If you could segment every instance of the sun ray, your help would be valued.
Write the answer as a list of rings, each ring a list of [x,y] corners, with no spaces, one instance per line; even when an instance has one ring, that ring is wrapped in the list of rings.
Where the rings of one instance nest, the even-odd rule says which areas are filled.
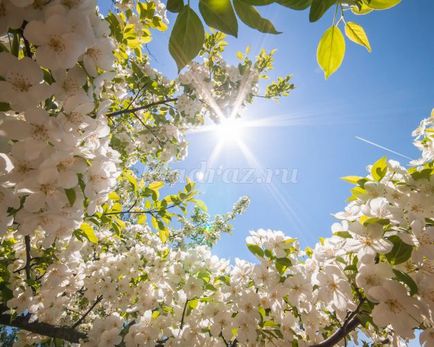
[[[314,241],[314,237],[309,237],[310,233],[306,233],[302,231],[307,230],[306,225],[301,221],[296,212],[287,199],[276,186],[272,181],[270,182],[263,182],[262,186],[273,198],[279,206],[283,212],[294,224],[297,230],[295,231],[297,235],[296,235],[300,240],[310,242],[312,243]],[[245,143],[240,139],[237,144],[247,161],[249,165],[261,172],[265,172],[264,168],[258,160]],[[256,179],[262,179],[262,177],[257,176]]]

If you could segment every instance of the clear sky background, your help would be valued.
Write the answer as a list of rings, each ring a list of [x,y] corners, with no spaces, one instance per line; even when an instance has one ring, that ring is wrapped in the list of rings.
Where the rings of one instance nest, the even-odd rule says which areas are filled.
[[[351,186],[338,178],[347,175],[364,175],[367,165],[385,155],[407,165],[409,160],[356,139],[361,137],[413,158],[418,157],[418,151],[413,147],[411,133],[421,120],[429,114],[434,105],[434,0],[404,0],[392,10],[374,12],[366,16],[347,15],[347,19],[363,25],[369,37],[373,51],[370,55],[364,48],[347,41],[346,57],[340,70],[326,81],[316,62],[316,46],[323,32],[332,22],[332,11],[325,14],[319,22],[309,24],[307,11],[298,12],[276,5],[259,8],[262,14],[273,21],[280,35],[265,35],[241,24],[238,39],[229,38],[229,45],[225,57],[230,62],[236,62],[235,52],[250,45],[252,54],[257,54],[261,48],[269,49],[277,48],[274,76],[292,73],[296,89],[287,97],[278,102],[258,100],[244,112],[247,120],[278,118],[277,126],[249,129],[242,139],[253,154],[260,166],[272,169],[297,169],[297,183],[280,183],[278,176],[271,184],[230,184],[219,181],[212,184],[197,184],[211,213],[222,213],[229,210],[234,202],[242,195],[247,195],[252,199],[248,211],[236,220],[233,234],[224,236],[213,250],[217,255],[232,259],[238,257],[254,260],[245,246],[244,240],[250,229],[269,228],[283,231],[288,235],[299,238],[302,246],[313,246],[320,236],[329,236],[334,218],[330,215],[343,209]],[[173,166],[190,170],[200,167],[202,161],[208,161],[218,139],[212,133],[189,135],[189,154],[186,160]],[[176,76],[176,66],[168,52],[169,32],[155,35],[149,49],[153,56],[152,65],[170,77]],[[253,168],[238,147],[227,145],[212,164],[212,168]],[[170,15],[171,29],[175,18]]]

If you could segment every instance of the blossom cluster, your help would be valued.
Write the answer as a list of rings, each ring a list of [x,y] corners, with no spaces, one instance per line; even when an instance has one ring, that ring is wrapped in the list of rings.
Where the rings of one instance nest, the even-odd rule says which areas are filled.
[[[4,1],[4,5],[10,11],[10,28],[19,30],[15,39],[23,42],[23,56],[18,58],[11,52],[0,52],[0,101],[8,105],[9,110],[2,113],[1,134],[9,141],[3,152],[2,182],[1,227],[3,231],[14,224],[21,235],[33,235],[38,228],[46,234],[45,244],[49,245],[57,238],[70,237],[73,230],[80,226],[84,213],[92,215],[106,199],[108,192],[112,190],[119,172],[117,165],[119,154],[110,147],[109,129],[105,115],[108,105],[101,97],[101,91],[108,78],[106,71],[111,69],[113,64],[112,43],[108,26],[96,13],[94,1],[55,1],[35,10],[32,1]]]

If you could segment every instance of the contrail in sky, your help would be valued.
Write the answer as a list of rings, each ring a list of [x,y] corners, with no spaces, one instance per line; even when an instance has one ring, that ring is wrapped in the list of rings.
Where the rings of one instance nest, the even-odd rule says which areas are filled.
[[[413,160],[413,158],[411,158],[405,155],[388,148],[373,142],[358,136],[355,136],[355,138],[359,140],[372,145],[379,148],[384,150],[402,157],[411,160]]]

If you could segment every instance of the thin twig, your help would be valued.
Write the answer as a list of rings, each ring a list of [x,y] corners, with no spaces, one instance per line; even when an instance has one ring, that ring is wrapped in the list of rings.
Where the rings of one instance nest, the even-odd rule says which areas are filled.
[[[180,331],[182,330],[184,325],[185,315],[187,307],[189,300],[190,299],[187,299],[184,305],[180,326]]]
[[[106,115],[106,116],[111,117],[124,114],[132,113],[145,109],[151,108],[151,107],[163,104],[170,102],[173,102],[177,100],[177,98],[169,98],[169,99],[153,102],[149,104],[134,108],[130,109],[129,108],[113,112]]]
[[[94,303],[91,306],[83,315],[77,322],[73,324],[72,329],[74,329],[82,323],[87,316],[102,299],[104,297],[101,295],[99,296],[98,296]]]
[[[26,278],[29,282],[31,279],[31,258],[31,251],[30,236],[28,235],[27,234],[24,238],[25,242],[26,256],[26,262],[24,267],[26,275]]]
[[[114,212],[106,212],[102,214],[105,215],[111,215],[122,214],[120,215],[127,214],[150,214],[152,215],[159,212],[159,210],[155,209],[145,210],[135,211],[131,211],[132,207],[135,207],[133,206],[128,209],[129,210]],[[165,210],[171,209],[179,205],[180,204],[172,204],[165,207]]]

